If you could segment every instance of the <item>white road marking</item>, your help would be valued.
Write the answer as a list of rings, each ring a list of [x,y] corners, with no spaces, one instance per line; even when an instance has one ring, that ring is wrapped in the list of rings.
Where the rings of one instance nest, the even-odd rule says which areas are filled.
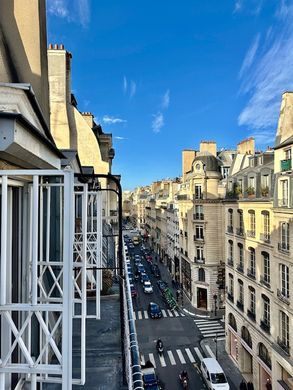
[[[208,353],[209,353],[211,357],[216,359],[216,357],[211,349],[209,345],[205,345],[205,347]]]
[[[173,355],[172,351],[167,351],[167,353],[169,357],[171,365],[176,365],[176,362]]]
[[[174,311],[175,317],[179,317],[179,315],[177,311],[175,309]]]
[[[210,323],[210,321],[208,320],[194,320],[195,323]]]
[[[223,328],[217,329],[213,328],[213,329],[206,330],[202,330],[201,333],[203,334],[214,333],[218,333],[216,332],[222,333],[224,332]]]
[[[153,353],[149,353],[149,359],[153,365],[154,367],[155,369],[156,367],[156,365]]]
[[[166,311],[163,309],[162,308],[162,313],[163,317],[167,317]]]
[[[141,365],[145,365],[145,359],[143,355],[142,354],[140,358],[141,364]]]
[[[162,367],[166,367],[166,364],[163,354],[161,355],[159,355],[160,362]]]
[[[181,363],[184,364],[186,364],[186,362],[182,353],[181,350],[177,349],[176,351]]]
[[[142,319],[142,315],[141,311],[138,311],[138,319],[142,320],[140,319]]]
[[[196,325],[199,327],[210,327],[219,326],[224,327],[220,324],[218,323],[201,323]]]
[[[182,317],[185,317],[185,314],[184,313],[180,313],[181,318]]]
[[[173,317],[173,313],[169,310],[167,310],[168,313],[170,317]]]
[[[210,337],[223,336],[226,334],[224,333],[213,333],[211,334],[207,334],[203,335],[203,337],[207,338]]]
[[[135,321],[136,319],[136,314],[133,310],[133,317]]]
[[[220,331],[224,329],[220,326],[221,327],[217,326],[213,326],[213,327],[204,328],[200,328],[201,333],[208,332],[208,331],[212,331],[216,332],[218,330]]]
[[[148,319],[149,318],[148,315],[147,311],[145,309],[144,313],[145,319]]]
[[[203,357],[198,347],[194,347],[195,352],[197,355],[200,361],[204,358]]]
[[[217,338],[218,341],[222,341],[225,340],[225,337],[221,337],[223,338]]]
[[[186,353],[191,363],[194,363],[195,361],[195,360],[189,348],[185,348]]]

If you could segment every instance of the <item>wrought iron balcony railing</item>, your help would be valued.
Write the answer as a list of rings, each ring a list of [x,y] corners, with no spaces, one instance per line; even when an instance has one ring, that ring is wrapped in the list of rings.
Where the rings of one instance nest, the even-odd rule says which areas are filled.
[[[244,311],[244,306],[243,302],[242,302],[238,300],[237,301],[236,306],[242,311]]]
[[[260,240],[266,243],[270,243],[270,234],[268,233],[260,233]]]
[[[246,233],[247,237],[255,238],[255,231],[253,230],[247,230]]]
[[[232,258],[228,258],[227,260],[227,264],[232,267],[234,266],[234,262]]]
[[[244,273],[242,272],[244,272],[244,268],[243,264],[239,263],[238,263],[236,268],[238,272]]]
[[[278,243],[278,250],[284,252],[289,252],[290,248],[289,243],[285,242],[282,242]]]
[[[262,330],[263,330],[267,333],[270,334],[270,325],[267,321],[261,320],[260,322],[260,326]]]
[[[227,232],[229,233],[233,233],[233,226],[227,226]]]
[[[290,349],[289,340],[283,340],[282,338],[278,337],[277,339],[277,343],[280,347],[286,354],[290,356]]]
[[[244,229],[242,227],[238,227],[237,229],[236,227],[236,234],[239,236],[244,236]]]
[[[204,258],[200,258],[194,257],[194,262],[198,264],[205,264],[205,259]]]
[[[234,303],[234,295],[232,293],[228,292],[227,294],[227,298],[233,303]]]
[[[264,285],[269,288],[270,288],[270,276],[268,275],[261,275],[260,278],[260,283]]]
[[[251,320],[255,322],[256,318],[255,312],[250,311],[252,310],[247,309],[247,315]]]
[[[199,221],[205,220],[204,219],[204,214],[202,213],[197,213],[193,214],[193,219]]]
[[[252,279],[256,279],[255,270],[250,268],[247,268],[247,276]]]

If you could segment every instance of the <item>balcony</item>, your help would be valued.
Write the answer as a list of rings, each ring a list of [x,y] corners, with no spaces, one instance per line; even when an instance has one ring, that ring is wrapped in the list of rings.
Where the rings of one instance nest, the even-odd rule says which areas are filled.
[[[277,339],[277,343],[280,347],[286,354],[290,356],[290,350],[289,341],[282,340],[279,336]]]
[[[181,194],[183,195],[177,195],[177,200],[180,200],[178,201],[183,200],[188,200],[189,199],[189,195],[185,194]]]
[[[227,226],[227,232],[229,233],[233,233],[233,226]]]
[[[264,285],[265,287],[270,288],[270,279],[269,275],[261,275],[260,278],[260,283]]]
[[[236,268],[238,272],[244,273],[244,269],[243,264],[239,263],[238,263]]]
[[[292,169],[291,164],[291,159],[284,159],[286,160],[281,160],[281,170],[282,172],[286,171],[290,171]]]
[[[201,237],[194,235],[193,238],[193,240],[197,242],[202,242],[200,243],[204,242],[204,237],[203,236]]]
[[[251,230],[247,230],[246,233],[247,237],[255,238],[255,231]]]
[[[266,243],[270,243],[270,234],[266,233],[260,233],[260,240]]]
[[[281,301],[288,305],[290,304],[290,297],[288,293],[286,294],[279,289],[277,289],[277,296],[279,299]]]
[[[262,330],[263,330],[267,333],[270,334],[270,326],[266,321],[262,320],[260,322],[260,326]]]
[[[289,243],[283,242],[279,243],[278,244],[278,250],[282,252],[289,253],[289,249],[290,249]]]
[[[232,293],[228,292],[227,294],[227,298],[233,303],[234,303],[234,295]]]
[[[236,305],[239,310],[244,311],[244,306],[243,302],[242,302],[238,300],[237,301]]]
[[[194,257],[194,262],[198,264],[205,264],[205,259],[204,258],[200,258]]]
[[[201,193],[199,194],[194,194],[193,196],[193,200],[198,201],[198,200],[202,200],[203,198],[203,194]]]
[[[237,228],[236,229],[236,235],[241,236],[243,237],[244,235],[244,229],[241,227]]]
[[[193,220],[198,221],[203,221],[204,219],[204,214],[202,213],[197,213],[193,214]]]
[[[247,309],[247,314],[248,318],[251,318],[249,319],[255,322],[256,318],[255,312],[250,311],[252,310]]]
[[[234,262],[233,259],[229,258],[227,260],[227,264],[232,267],[234,266]]]
[[[248,268],[247,271],[247,276],[250,278],[255,280],[256,278],[255,274],[255,270],[254,270],[250,268]]]

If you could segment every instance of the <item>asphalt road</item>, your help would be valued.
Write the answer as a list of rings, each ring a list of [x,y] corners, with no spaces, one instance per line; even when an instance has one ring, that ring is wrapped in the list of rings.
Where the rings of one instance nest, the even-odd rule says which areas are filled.
[[[141,357],[143,362],[149,360],[155,363],[157,374],[164,390],[174,390],[182,388],[179,379],[180,372],[184,369],[188,372],[189,380],[189,389],[207,389],[199,372],[199,364],[200,360],[198,354],[202,353],[199,345],[200,335],[194,323],[194,318],[188,316],[185,312],[180,309],[175,312],[168,311],[156,283],[159,278],[155,278],[152,274],[149,265],[144,258],[142,261],[153,285],[154,290],[152,294],[144,294],[141,281],[135,282],[139,296],[133,299],[133,303],[136,320],[136,326]],[[164,316],[160,319],[153,319],[147,318],[147,312],[148,304],[152,301],[160,305],[164,312]],[[153,261],[157,263],[162,273],[162,278],[171,288],[171,280],[163,265],[153,257]],[[161,360],[156,350],[156,341],[160,337],[164,345],[164,353]],[[132,250],[130,250],[130,254],[141,254],[139,245]],[[134,261],[131,262],[135,274],[135,270]]]

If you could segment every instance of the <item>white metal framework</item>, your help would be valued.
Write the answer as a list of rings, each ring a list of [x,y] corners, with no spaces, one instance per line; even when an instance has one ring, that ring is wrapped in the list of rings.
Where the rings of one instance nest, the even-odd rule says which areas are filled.
[[[37,382],[48,382],[61,383],[64,390],[72,389],[72,383],[85,384],[85,351],[86,317],[100,318],[101,265],[102,247],[102,217],[101,194],[97,191],[89,191],[87,184],[75,184],[73,171],[64,169],[64,171],[38,170],[0,171],[1,187],[1,196],[0,311],[0,389],[9,389],[18,384],[30,382],[32,389],[36,389]],[[72,334],[73,322],[76,317],[81,328],[81,345],[80,378],[72,378]],[[89,296],[96,300],[95,313],[88,313],[87,301]]]

